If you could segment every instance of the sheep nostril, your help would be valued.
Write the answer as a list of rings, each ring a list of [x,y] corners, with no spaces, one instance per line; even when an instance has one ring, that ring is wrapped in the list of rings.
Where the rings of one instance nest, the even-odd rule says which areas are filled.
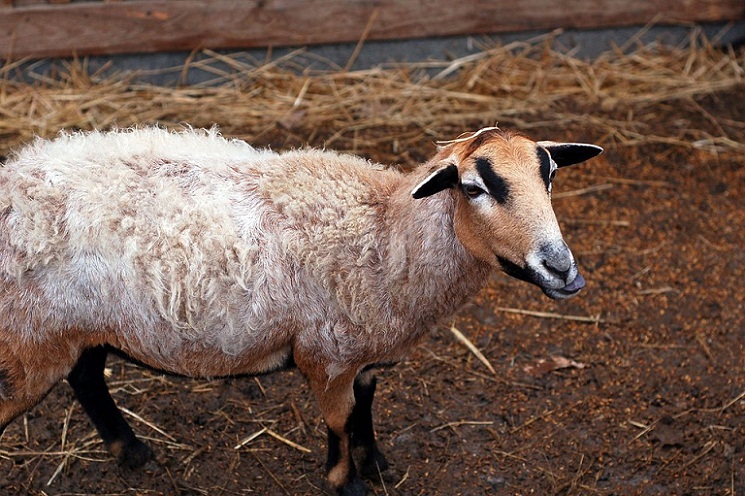
[[[552,261],[548,260],[544,260],[543,264],[546,269],[551,273],[559,277],[565,281],[567,280],[571,269],[571,263],[567,264],[557,264]]]

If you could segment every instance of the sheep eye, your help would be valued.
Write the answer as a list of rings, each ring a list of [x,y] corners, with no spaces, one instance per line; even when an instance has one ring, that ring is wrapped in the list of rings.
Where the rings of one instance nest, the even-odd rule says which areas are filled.
[[[480,196],[486,192],[483,189],[476,185],[471,183],[463,184],[463,189],[466,195],[471,198],[476,198]]]

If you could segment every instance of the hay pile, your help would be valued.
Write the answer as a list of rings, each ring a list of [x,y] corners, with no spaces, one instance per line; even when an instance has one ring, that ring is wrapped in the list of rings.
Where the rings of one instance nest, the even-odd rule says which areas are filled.
[[[421,157],[408,157],[404,151],[426,141],[451,137],[469,128],[496,123],[525,130],[544,127],[572,129],[575,123],[598,130],[593,139],[605,145],[635,145],[652,142],[717,151],[745,149],[745,145],[729,138],[723,128],[702,115],[702,126],[671,128],[669,134],[649,134],[647,125],[656,117],[652,107],[692,102],[694,97],[741,87],[745,76],[745,53],[718,48],[694,31],[686,47],[630,46],[617,48],[590,62],[553,49],[551,35],[504,46],[483,47],[479,53],[448,62],[424,63],[348,72],[342,69],[312,72],[302,69],[303,51],[268,63],[247,63],[240,54],[224,55],[205,50],[179,70],[185,72],[196,68],[214,73],[215,80],[200,86],[169,88],[134,83],[134,74],[103,75],[89,72],[85,61],[62,62],[50,77],[30,72],[24,75],[35,80],[33,84],[17,82],[20,63],[7,64],[0,72],[0,154],[35,135],[49,136],[64,128],[102,128],[150,123],[175,126],[186,123],[199,127],[219,124],[225,134],[276,147],[318,145],[360,153],[375,151],[377,160],[390,157],[404,163]]]

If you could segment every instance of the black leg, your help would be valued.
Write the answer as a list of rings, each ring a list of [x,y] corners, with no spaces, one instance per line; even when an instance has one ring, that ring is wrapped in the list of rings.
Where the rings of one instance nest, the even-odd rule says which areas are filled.
[[[68,380],[71,385],[78,400],[93,423],[109,452],[116,457],[119,464],[126,467],[135,468],[143,465],[153,457],[151,449],[136,438],[134,433],[116,406],[108,390],[104,377],[104,371],[107,355],[107,349],[103,346],[86,349],[68,376]]]
[[[388,462],[378,448],[373,427],[372,408],[377,380],[371,371],[367,371],[360,374],[354,382],[355,405],[350,418],[352,441],[353,447],[362,450],[362,460],[360,466],[360,472],[364,477],[375,478],[389,467]]]
[[[327,434],[328,446],[327,457],[326,470],[329,471],[339,463],[341,453],[340,448],[340,439],[338,435],[329,427],[327,427]]]
[[[327,428],[328,436],[328,446],[327,471],[331,470],[338,465],[342,457],[341,439],[331,428]],[[350,468],[351,478],[342,486],[337,489],[337,496],[363,496],[368,492],[365,484],[358,476],[354,475],[355,469],[353,465]]]

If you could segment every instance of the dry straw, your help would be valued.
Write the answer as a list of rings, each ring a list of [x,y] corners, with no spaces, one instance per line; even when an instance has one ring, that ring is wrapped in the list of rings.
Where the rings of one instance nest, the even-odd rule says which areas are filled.
[[[215,75],[209,85],[168,88],[135,83],[134,74],[103,75],[90,72],[85,61],[62,62],[50,77],[26,70],[33,83],[19,83],[16,76],[23,65],[10,62],[0,72],[0,151],[4,152],[35,135],[49,136],[64,128],[103,128],[151,123],[173,126],[188,124],[199,127],[219,124],[224,133],[277,147],[313,144],[351,151],[388,150],[391,154],[438,139],[453,137],[465,129],[497,122],[526,130],[538,127],[591,127],[604,144],[634,145],[648,141],[715,150],[743,150],[745,146],[722,133],[671,130],[669,134],[650,135],[646,125],[655,117],[649,108],[741,86],[745,72],[744,54],[717,47],[694,31],[685,47],[640,46],[618,47],[590,61],[556,50],[551,35],[502,46],[483,47],[479,53],[451,61],[390,66],[349,72],[340,68],[317,71],[302,70],[310,55],[301,50],[269,63],[248,63],[242,54],[225,55],[204,50],[179,69],[183,74],[198,69]]]

